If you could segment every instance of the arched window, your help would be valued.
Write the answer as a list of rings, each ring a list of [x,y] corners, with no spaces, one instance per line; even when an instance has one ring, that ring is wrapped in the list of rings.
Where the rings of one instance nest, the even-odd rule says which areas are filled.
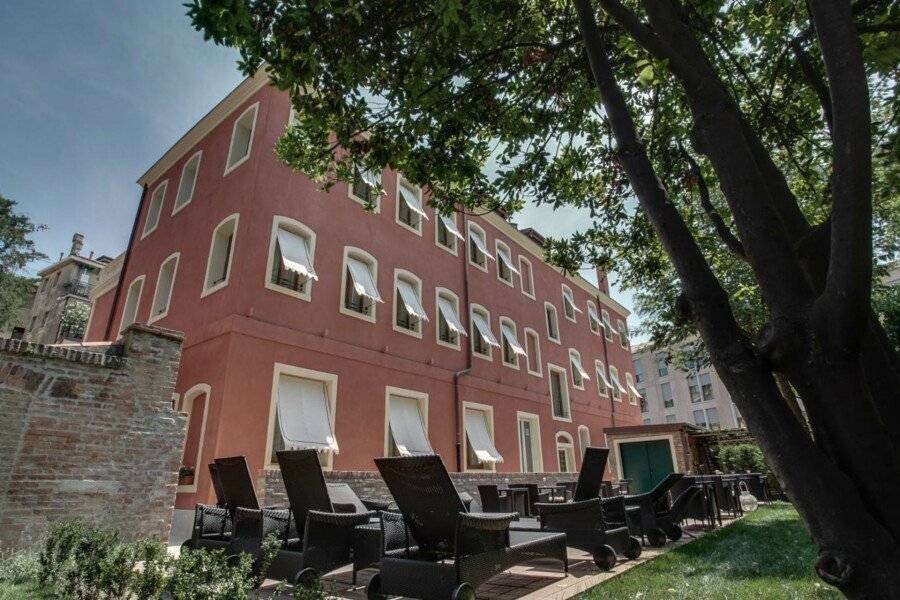
[[[148,323],[164,318],[168,313],[174,288],[175,280],[180,253],[176,252],[165,259],[161,265],[159,271],[150,316]]]
[[[213,231],[208,259],[203,292],[201,297],[208,295],[228,285],[234,250],[234,246],[239,218],[239,214],[233,214],[224,219]]]
[[[556,437],[556,447],[558,463],[558,468],[559,472],[568,473],[576,471],[574,451],[574,446],[571,435],[564,432],[559,432]]]
[[[344,252],[341,298],[340,312],[344,314],[372,322],[376,322],[376,313],[377,303],[383,302],[377,287],[378,268],[377,261],[373,256],[366,252],[357,248],[345,247]]]
[[[187,430],[182,459],[182,470],[191,470],[193,477],[192,483],[178,486],[178,492],[197,492],[197,483],[203,471],[202,453],[211,389],[208,384],[197,384],[185,392],[182,396],[180,411],[188,416]]]

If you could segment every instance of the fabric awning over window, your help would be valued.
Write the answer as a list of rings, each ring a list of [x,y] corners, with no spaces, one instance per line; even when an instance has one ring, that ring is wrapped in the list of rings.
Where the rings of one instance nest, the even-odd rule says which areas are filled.
[[[338,446],[332,429],[330,416],[331,410],[326,391],[325,382],[285,375],[279,377],[277,403],[277,415],[280,432],[286,449],[299,449],[308,448],[338,452]]]
[[[573,298],[568,294],[564,294],[564,301],[574,312],[579,313],[584,312],[579,308],[578,308],[574,302]]]
[[[422,416],[419,409],[418,403],[415,399],[392,395],[389,399],[389,425],[391,434],[398,452],[402,456],[434,454],[433,450],[428,440]]]
[[[511,258],[507,250],[499,247],[497,253],[499,258],[509,270],[516,274],[520,274],[518,270],[513,266]]]
[[[499,343],[492,332],[489,325],[482,315],[473,312],[472,315],[475,327],[486,343],[491,346],[500,347]]]
[[[318,278],[313,268],[306,239],[292,232],[285,229],[279,228],[276,235],[281,255],[282,263],[285,269],[295,272],[301,276],[317,280]]]
[[[613,389],[614,386],[612,385],[606,376],[603,368],[597,368],[596,371],[600,380],[606,387],[606,388]]]
[[[376,174],[366,168],[362,167],[358,167],[358,171],[361,178],[367,185],[373,188],[379,185],[380,181],[380,174]]]
[[[643,398],[643,397],[638,391],[633,384],[629,383],[628,382],[628,387],[631,392],[635,397],[639,398]]]
[[[614,388],[618,390],[621,394],[628,394],[628,391],[623,387],[618,378],[618,376],[611,373],[611,377]]]
[[[410,190],[405,185],[399,184],[400,195],[402,199],[412,211],[418,214],[423,218],[427,220],[428,218],[424,210],[423,210],[421,202],[418,196]]]
[[[459,335],[467,336],[467,334],[452,303],[445,298],[439,296],[438,301],[439,309],[447,323],[450,330]]]
[[[472,241],[476,246],[481,253],[485,255],[489,259],[494,260],[494,258],[489,252],[482,234],[474,230],[470,230],[470,237]]]
[[[586,380],[590,380],[589,375],[583,367],[578,356],[576,355],[570,355],[570,360],[574,369],[578,371],[582,378]]]
[[[354,284],[354,288],[357,294],[378,302],[383,302],[371,273],[369,266],[361,261],[352,257],[348,257],[347,262],[351,277]]]
[[[527,354],[525,350],[521,345],[517,339],[516,334],[512,327],[504,323],[505,324],[501,324],[501,332],[504,338],[516,355],[526,356]]]
[[[465,426],[468,442],[473,452],[480,461],[491,464],[499,463],[503,463],[503,458],[496,449],[490,434],[484,413],[476,410],[466,410],[465,419]]]
[[[456,237],[462,241],[465,241],[464,236],[459,232],[454,221],[450,216],[440,215],[440,219],[443,224],[450,234]]]
[[[404,280],[398,279],[398,290],[407,312],[411,315],[423,321],[428,321],[428,317],[421,303],[415,290],[411,284]]]

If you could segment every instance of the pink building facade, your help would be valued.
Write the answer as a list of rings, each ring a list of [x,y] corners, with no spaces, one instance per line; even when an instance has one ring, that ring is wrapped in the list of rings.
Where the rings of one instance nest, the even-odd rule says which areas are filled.
[[[87,341],[113,340],[131,322],[150,323],[186,333],[174,403],[190,417],[177,505],[180,509],[213,497],[204,465],[216,456],[243,454],[257,473],[272,468],[273,451],[283,447],[317,447],[328,469],[374,470],[373,456],[432,451],[442,455],[449,469],[461,471],[576,471],[584,444],[604,444],[603,428],[640,424],[626,325],[627,310],[609,297],[603,276],[600,290],[579,276],[566,276],[543,261],[537,233],[520,230],[497,214],[441,216],[427,205],[427,198],[389,169],[377,174],[384,189],[373,212],[366,212],[359,197],[371,193],[369,174],[324,193],[313,181],[281,164],[272,149],[290,119],[290,100],[260,74],[243,82],[192,129],[138,181],[145,188],[131,240],[116,280],[94,296]]]

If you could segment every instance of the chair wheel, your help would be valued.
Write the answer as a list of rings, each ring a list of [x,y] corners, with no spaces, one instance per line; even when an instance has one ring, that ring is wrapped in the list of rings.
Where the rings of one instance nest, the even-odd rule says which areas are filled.
[[[675,523],[671,523],[665,528],[665,532],[668,538],[672,541],[677,541],[682,537],[683,533],[683,529],[679,524]]]
[[[601,545],[594,550],[593,555],[593,559],[597,567],[602,570],[609,570],[613,568],[617,561],[616,555],[614,549],[608,545]]]
[[[387,597],[381,592],[381,578],[380,573],[375,573],[366,586],[366,594],[367,600],[383,600]]]
[[[633,536],[629,536],[623,555],[627,558],[633,560],[639,558],[642,553],[642,546],[640,540]]]
[[[319,574],[317,570],[312,568],[304,568],[295,575],[294,584],[297,586],[307,588],[314,587],[318,581],[319,577]]]
[[[452,593],[451,600],[475,600],[475,591],[473,587],[468,583],[463,582]]]
[[[648,540],[651,546],[656,547],[660,547],[664,546],[667,540],[667,536],[663,530],[658,528],[650,530],[647,534]]]
[[[195,546],[194,539],[192,538],[187,540],[180,546],[180,551],[187,550],[195,550]]]

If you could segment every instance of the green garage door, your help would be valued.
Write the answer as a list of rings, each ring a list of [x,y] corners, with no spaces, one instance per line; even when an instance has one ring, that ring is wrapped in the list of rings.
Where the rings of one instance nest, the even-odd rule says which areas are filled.
[[[674,470],[669,440],[652,440],[654,441],[621,443],[619,447],[624,478],[632,482],[630,493],[634,494],[648,491]]]

